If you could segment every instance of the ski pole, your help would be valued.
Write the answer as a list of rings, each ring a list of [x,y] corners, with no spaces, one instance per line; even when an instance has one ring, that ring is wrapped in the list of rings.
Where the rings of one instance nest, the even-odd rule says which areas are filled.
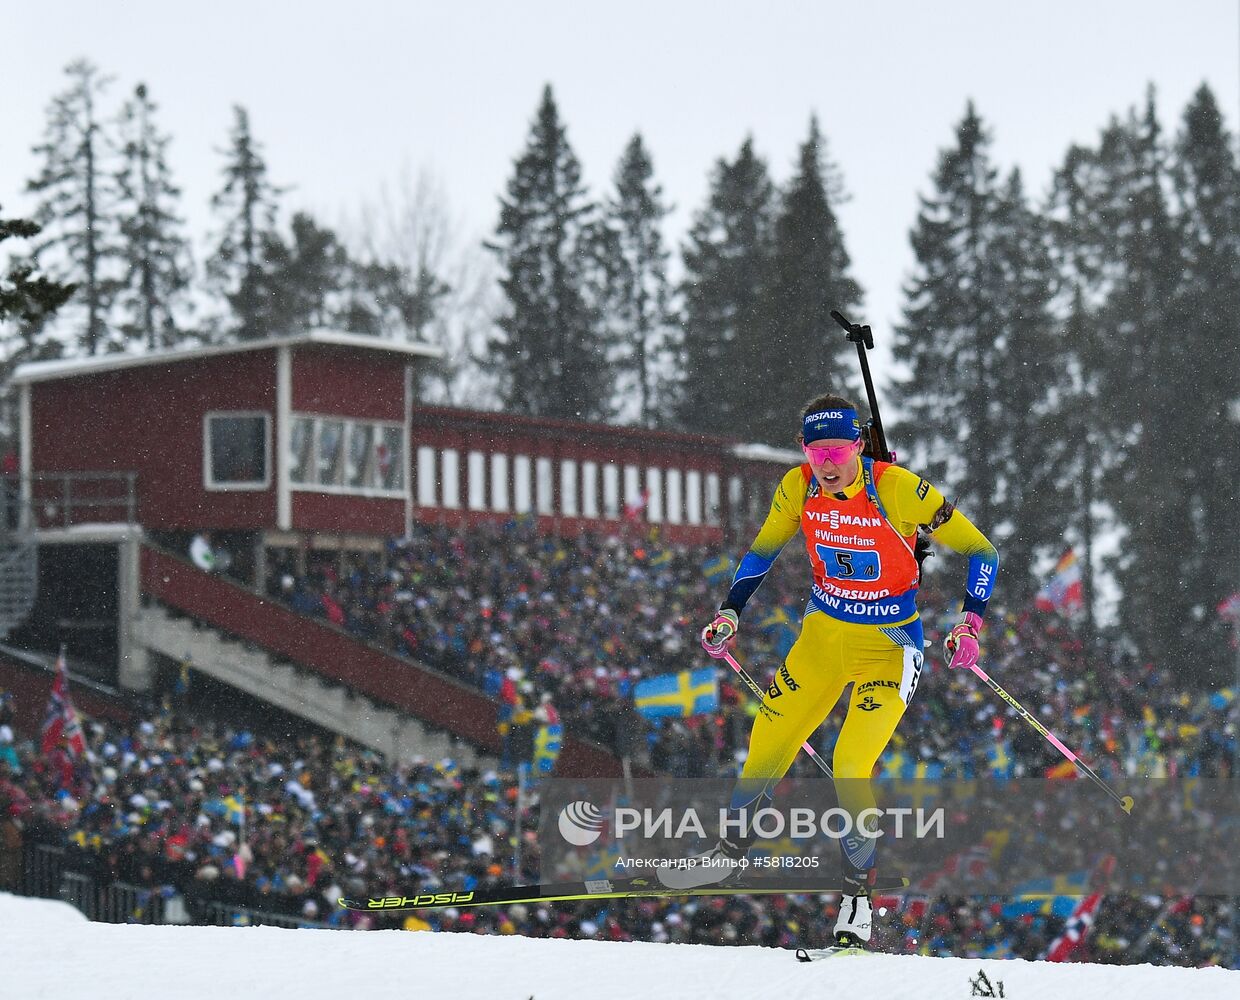
[[[1112,798],[1126,814],[1131,814],[1135,800],[1130,796],[1121,796],[1083,761],[1035,718],[1012,696],[995,681],[978,665],[974,664],[970,669],[998,695],[1013,708],[1027,722],[1081,771]]]
[[[764,696],[763,691],[732,655],[725,648],[718,658],[725,660],[761,702]],[[802,748],[826,775],[833,778],[833,773],[828,765],[814,749],[808,740],[802,744]]]

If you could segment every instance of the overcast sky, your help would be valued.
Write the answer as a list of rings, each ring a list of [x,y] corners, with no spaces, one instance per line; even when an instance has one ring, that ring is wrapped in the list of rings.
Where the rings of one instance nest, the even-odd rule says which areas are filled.
[[[336,225],[406,166],[433,170],[464,230],[478,240],[496,224],[497,201],[525,139],[544,83],[551,83],[592,191],[608,186],[623,146],[635,131],[643,133],[665,194],[677,206],[667,225],[675,247],[706,194],[710,166],[752,134],[778,182],[786,178],[815,112],[852,198],[839,212],[857,278],[866,291],[865,317],[883,342],[901,310],[901,285],[912,264],[907,235],[940,149],[948,143],[970,97],[992,130],[1001,167],[1021,166],[1029,193],[1040,199],[1069,142],[1092,142],[1110,115],[1141,101],[1148,82],[1156,84],[1164,125],[1173,132],[1186,102],[1201,81],[1211,84],[1233,131],[1240,96],[1238,0],[1075,0],[849,3],[628,0],[624,3],[269,2],[186,3],[79,0],[37,3],[0,0],[0,203],[8,216],[31,209],[24,182],[37,170],[30,148],[41,138],[48,101],[65,86],[64,65],[83,55],[117,78],[110,92],[117,105],[142,80],[159,106],[161,126],[173,135],[171,158],[200,256],[234,104],[247,106],[275,183],[292,186],[284,202]]]

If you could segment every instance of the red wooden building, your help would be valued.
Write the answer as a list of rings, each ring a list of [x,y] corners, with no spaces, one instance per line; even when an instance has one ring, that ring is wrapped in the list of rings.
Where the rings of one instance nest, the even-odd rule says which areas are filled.
[[[422,522],[461,526],[526,516],[548,533],[658,529],[667,541],[728,545],[764,514],[776,481],[798,454],[710,437],[424,405],[416,396],[417,366],[440,353],[434,347],[318,330],[295,337],[138,356],[117,355],[23,365],[14,375],[21,412],[20,493],[22,526],[32,529],[38,555],[38,596],[17,641],[48,652],[64,642],[79,660],[107,664],[111,673],[98,678],[130,690],[150,690],[160,670],[194,652],[194,668],[276,705],[396,754],[429,738],[405,724],[412,717],[480,746],[494,736],[495,706],[476,690],[278,606],[265,592],[267,556],[274,549],[377,549]],[[204,533],[234,556],[230,581],[186,563],[192,537]],[[582,773],[602,773],[606,753],[576,742],[569,753]],[[315,677],[318,687],[288,674],[288,661]]]
[[[98,472],[136,474],[136,520],[145,530],[323,531],[394,535],[406,533],[413,512],[407,463],[413,395],[413,364],[440,353],[432,347],[329,332],[313,332],[302,336],[141,356],[116,355],[23,365],[15,375],[22,414],[21,473],[32,491],[43,481],[54,494],[65,473]],[[87,520],[110,520],[105,512]]]
[[[546,529],[565,532],[614,527],[628,518],[659,525],[669,541],[703,542],[722,539],[727,528],[745,528],[764,511],[775,481],[797,454],[697,435],[420,405],[414,395],[414,365],[439,353],[433,347],[330,332],[313,332],[303,336],[142,356],[111,356],[23,365],[16,373],[22,416],[21,474],[43,528],[132,520],[148,532],[242,532],[258,546],[358,543],[407,534],[416,519],[450,524],[529,515]],[[82,492],[72,503],[73,475],[84,473],[131,477],[131,490],[118,485],[115,502],[88,506]],[[132,492],[133,516],[120,515],[120,496]]]

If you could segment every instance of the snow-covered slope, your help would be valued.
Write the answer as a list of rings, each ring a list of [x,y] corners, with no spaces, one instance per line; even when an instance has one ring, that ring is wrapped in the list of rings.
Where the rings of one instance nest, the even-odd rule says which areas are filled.
[[[201,1000],[386,998],[492,1000],[648,1000],[665,997],[680,1000],[827,1000],[836,996],[858,1000],[954,1000],[975,996],[974,983],[983,970],[995,992],[1013,1000],[1133,1000],[1187,995],[1196,1000],[1240,997],[1240,973],[1217,970],[1094,966],[873,955],[801,965],[788,953],[770,949],[552,940],[399,932],[358,933],[260,928],[201,928],[120,926],[84,922],[64,905],[0,895],[0,998],[25,1000],[89,997],[93,1000]]]

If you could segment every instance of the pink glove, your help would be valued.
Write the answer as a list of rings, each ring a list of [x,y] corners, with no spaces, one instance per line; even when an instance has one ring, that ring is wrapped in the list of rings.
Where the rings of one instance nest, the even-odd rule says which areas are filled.
[[[714,658],[721,658],[728,648],[735,643],[735,638],[739,623],[739,617],[735,611],[728,609],[719,611],[714,619],[703,631],[701,637],[701,643],[706,652]]]
[[[960,622],[954,626],[944,641],[944,646],[949,662],[949,667],[955,669],[969,669],[977,664],[979,657],[979,645],[978,638],[982,628],[982,618],[974,612],[965,612]]]

